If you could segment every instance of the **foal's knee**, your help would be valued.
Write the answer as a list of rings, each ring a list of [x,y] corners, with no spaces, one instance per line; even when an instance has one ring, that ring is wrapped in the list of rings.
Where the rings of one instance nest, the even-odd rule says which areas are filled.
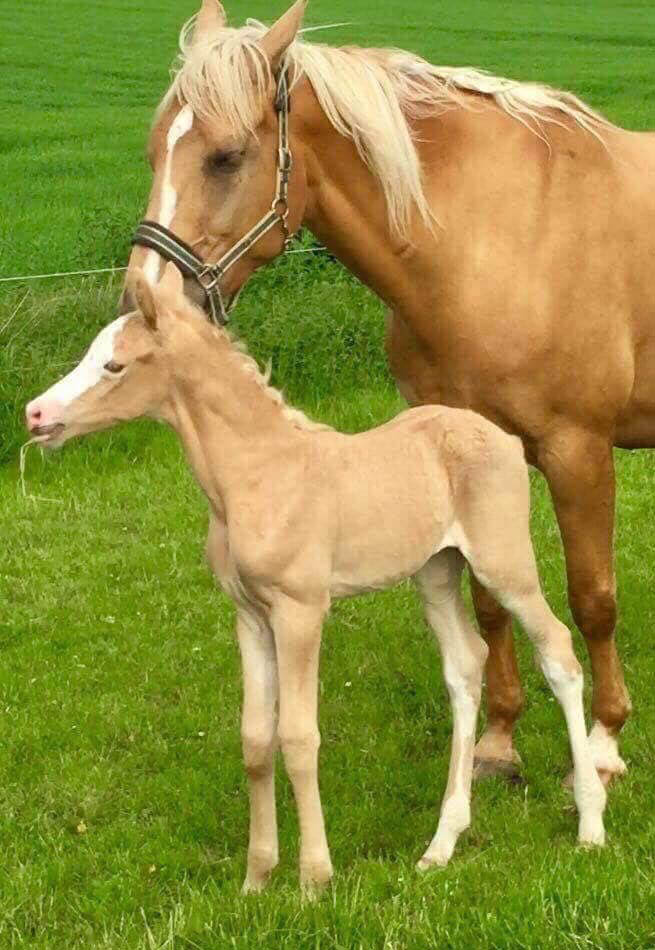
[[[615,629],[617,616],[617,608],[615,591],[613,585],[590,585],[582,589],[572,589],[570,596],[570,606],[576,623],[587,640],[604,640],[612,637]]]
[[[280,730],[279,740],[287,771],[290,776],[306,774],[315,771],[320,743],[320,735],[318,730],[286,730]]]
[[[275,747],[274,734],[254,733],[243,731],[242,736],[243,757],[246,771],[250,779],[262,778],[272,772]]]

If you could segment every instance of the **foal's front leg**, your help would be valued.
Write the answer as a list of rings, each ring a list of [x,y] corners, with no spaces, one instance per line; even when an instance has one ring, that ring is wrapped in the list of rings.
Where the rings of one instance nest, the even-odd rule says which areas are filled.
[[[244,892],[259,891],[265,886],[272,870],[278,864],[278,847],[274,779],[274,762],[276,746],[276,705],[278,689],[277,665],[272,631],[256,616],[240,608],[237,617],[237,633],[242,661],[243,679],[242,742],[244,760],[249,782],[250,810],[250,832],[246,878],[243,887]]]
[[[318,753],[320,742],[317,713],[319,653],[323,618],[327,608],[327,595],[323,604],[306,604],[281,594],[274,603],[270,617],[275,639],[279,678],[279,724],[278,733],[286,768],[294,791],[298,812],[300,832],[300,875],[302,887],[310,893],[328,882],[332,875],[332,867],[325,831],[318,782]]]

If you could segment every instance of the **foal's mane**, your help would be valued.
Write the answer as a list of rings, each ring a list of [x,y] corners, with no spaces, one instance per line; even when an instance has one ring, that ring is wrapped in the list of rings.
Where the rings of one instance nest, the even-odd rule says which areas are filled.
[[[382,185],[392,228],[401,235],[408,233],[412,211],[416,208],[429,227],[435,222],[424,192],[421,166],[408,120],[434,115],[454,107],[472,108],[471,93],[489,97],[505,112],[544,139],[543,123],[563,125],[567,119],[597,137],[612,124],[570,92],[556,90],[546,85],[514,81],[473,69],[435,66],[415,54],[396,49],[338,48],[296,40],[286,53],[285,62],[293,85],[306,75],[327,118],[338,132],[353,141],[360,155]],[[193,43],[193,17],[181,31],[179,66],[165,102],[175,95],[188,102],[196,113],[205,117],[220,116],[237,135],[254,132],[261,118],[266,95],[270,93],[271,76],[269,63],[258,42],[266,31],[265,25],[251,19],[241,28],[223,28]]]
[[[186,316],[192,321],[195,329],[206,343],[206,352],[213,347],[222,346],[227,352],[228,356],[245,376],[251,379],[262,392],[296,428],[312,431],[331,431],[331,426],[313,420],[300,410],[287,403],[282,392],[270,385],[271,366],[269,364],[263,373],[257,362],[249,353],[245,343],[237,338],[226,328],[216,326],[208,321],[205,315],[189,304]]]

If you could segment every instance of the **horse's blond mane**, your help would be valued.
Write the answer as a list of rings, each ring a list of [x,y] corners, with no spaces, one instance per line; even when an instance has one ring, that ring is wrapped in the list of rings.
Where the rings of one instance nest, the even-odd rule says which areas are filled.
[[[414,54],[394,49],[336,48],[295,40],[285,56],[292,83],[307,77],[326,116],[337,131],[353,141],[359,153],[380,183],[386,198],[391,226],[400,235],[407,234],[414,209],[430,227],[435,221],[423,189],[422,169],[408,120],[437,114],[455,106],[472,108],[470,92],[492,98],[501,109],[543,138],[543,124],[563,124],[566,118],[597,137],[612,124],[572,94],[535,83],[522,83],[469,68],[437,67]],[[262,116],[266,96],[270,94],[272,80],[269,63],[258,42],[267,28],[263,24],[250,20],[241,28],[224,28],[193,43],[193,19],[182,29],[180,63],[165,101],[175,94],[189,103],[197,114],[207,117],[219,115],[237,135],[254,132]]]

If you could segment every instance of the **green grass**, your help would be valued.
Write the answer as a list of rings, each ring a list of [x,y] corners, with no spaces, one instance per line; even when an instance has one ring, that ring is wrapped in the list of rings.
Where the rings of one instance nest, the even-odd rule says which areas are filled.
[[[494,781],[474,789],[474,822],[447,871],[420,878],[412,868],[433,831],[447,770],[450,715],[438,663],[411,586],[336,605],[326,626],[322,661],[321,786],[336,875],[334,889],[315,906],[300,903],[296,871],[297,830],[290,790],[280,768],[279,798],[282,862],[267,895],[245,899],[238,894],[245,867],[247,806],[238,735],[240,681],[230,602],[216,591],[202,559],[207,512],[171,434],[145,422],[91,438],[45,460],[28,454],[24,497],[17,466],[22,404],[74,363],[99,327],[114,315],[119,281],[99,279],[0,287],[0,619],[0,948],[308,948],[412,950],[426,947],[655,948],[655,832],[652,777],[655,732],[652,561],[655,544],[652,455],[617,453],[619,485],[617,540],[621,615],[619,641],[636,710],[622,743],[630,775],[612,790],[607,816],[608,846],[602,854],[575,849],[575,817],[560,782],[569,764],[563,722],[521,638],[520,661],[529,702],[517,736],[528,784],[519,789]],[[102,4],[24,0],[1,7],[3,85],[0,94],[3,185],[0,195],[0,274],[27,273],[122,262],[149,185],[142,151],[150,113],[164,86],[178,26],[194,3],[111,0]],[[446,63],[466,63],[570,87],[630,127],[655,127],[654,8],[644,3],[544,4],[498,2],[377,4],[311,1],[308,22],[353,21],[334,32],[334,42],[395,43]],[[400,404],[384,367],[382,306],[329,260],[293,257],[259,273],[242,298],[236,326],[259,359],[273,358],[275,382],[305,409],[341,428],[359,430],[394,415]],[[543,482],[534,478],[533,531],[546,592],[557,613],[569,623],[559,541]],[[280,10],[260,1],[231,5],[235,15],[269,18]]]

